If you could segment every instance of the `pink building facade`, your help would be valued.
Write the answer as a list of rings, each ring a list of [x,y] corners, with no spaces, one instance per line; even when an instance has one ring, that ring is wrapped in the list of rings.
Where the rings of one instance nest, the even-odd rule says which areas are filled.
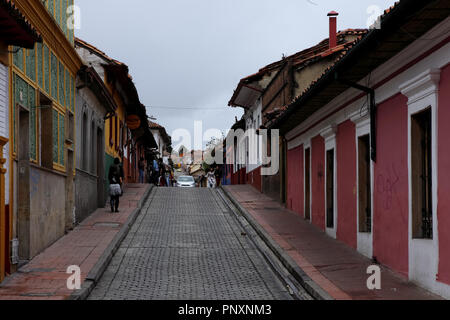
[[[366,94],[353,87],[345,90],[296,126],[291,126],[284,134],[287,141],[287,207],[296,212],[334,238],[357,250],[362,254],[390,268],[423,287],[446,298],[450,297],[450,152],[447,146],[450,134],[450,39],[445,31],[450,28],[450,18],[443,20],[395,55],[369,72],[358,84],[375,89],[376,117],[376,131],[371,130],[371,118]],[[371,133],[376,136],[376,159],[371,159]],[[272,128],[284,126],[280,123]]]

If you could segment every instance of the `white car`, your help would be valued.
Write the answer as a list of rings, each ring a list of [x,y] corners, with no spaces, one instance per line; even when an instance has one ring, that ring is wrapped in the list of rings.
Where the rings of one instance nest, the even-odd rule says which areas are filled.
[[[190,188],[194,188],[196,187],[196,183],[194,178],[191,176],[180,176],[177,181],[176,185],[177,187]]]

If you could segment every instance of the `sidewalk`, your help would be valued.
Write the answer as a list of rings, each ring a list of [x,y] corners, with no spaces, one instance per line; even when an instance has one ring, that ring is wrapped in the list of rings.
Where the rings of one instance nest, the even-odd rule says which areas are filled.
[[[99,209],[73,230],[33,259],[17,272],[6,279],[0,286],[0,300],[64,300],[72,298],[73,291],[67,289],[67,280],[69,276],[66,272],[68,267],[73,265],[80,266],[82,283],[89,277],[98,275],[112,254],[117,244],[121,239],[121,234],[125,234],[139,212],[142,202],[149,194],[152,186],[145,184],[130,184],[125,187],[123,196],[120,205],[120,213],[111,214],[109,207]]]
[[[249,185],[224,186],[223,188],[226,193],[248,218],[249,222],[258,230],[266,242],[274,243],[279,256],[289,263],[295,264],[289,269],[297,270],[301,277],[307,278],[305,282],[313,282],[315,287],[320,290],[310,289],[322,298],[326,299],[349,300],[416,300],[443,299],[411,283],[399,275],[386,268],[382,267],[382,290],[368,291],[366,284],[369,276],[366,272],[368,266],[373,264],[371,260],[361,255],[353,249],[340,242],[329,237],[323,232],[303,219],[297,214],[286,209],[274,200],[260,193]]]

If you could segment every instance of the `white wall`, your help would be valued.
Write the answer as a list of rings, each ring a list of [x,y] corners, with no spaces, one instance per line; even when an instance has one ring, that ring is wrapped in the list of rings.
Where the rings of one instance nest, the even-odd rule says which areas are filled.
[[[164,144],[163,140],[160,134],[159,130],[151,130],[151,131],[156,142],[158,146],[158,152],[160,153],[160,157],[162,157],[163,156]]]
[[[8,68],[0,63],[0,135],[4,137],[9,138],[9,93]],[[5,160],[7,160],[4,166],[7,171],[5,177],[5,204],[9,204],[9,143],[5,145],[3,152]]]
[[[252,138],[251,135],[247,146],[249,153],[249,158],[247,164],[247,174],[253,171],[261,166],[262,158],[262,138],[254,136]],[[258,99],[254,106],[246,112],[246,130],[257,130],[262,124],[262,100]]]
[[[77,47],[76,50],[82,60],[86,65],[91,66],[94,68],[101,78],[103,80],[105,80],[105,72],[103,67],[102,64],[108,62],[97,55],[92,53],[88,50],[82,47]]]
[[[96,162],[93,168],[92,165],[92,157],[96,157],[96,154],[91,154],[91,149],[96,151],[97,145],[97,129],[100,128],[103,133],[103,140],[105,135],[105,121],[103,120],[106,114],[106,108],[99,102],[94,93],[88,88],[86,87],[76,91],[77,100],[76,101],[77,105],[76,110],[76,141],[80,143],[76,143],[76,168],[81,169],[92,174],[96,174],[97,169]],[[83,114],[86,113],[87,119],[87,140],[86,138],[87,146],[83,146]],[[83,167],[83,156],[84,151],[87,151],[86,158],[87,156],[87,168]],[[94,132],[92,132],[92,125],[93,121],[95,124]]]
[[[106,85],[105,70],[103,64],[109,63],[109,61],[104,59],[96,54],[92,53],[87,49],[83,47],[75,47],[77,52],[84,64],[94,68],[97,73]],[[123,147],[123,157],[128,160],[128,151],[127,147]],[[77,122],[77,126],[79,126],[81,122]],[[100,104],[93,104],[94,106],[96,105],[100,106]],[[96,100],[95,95],[93,100]]]

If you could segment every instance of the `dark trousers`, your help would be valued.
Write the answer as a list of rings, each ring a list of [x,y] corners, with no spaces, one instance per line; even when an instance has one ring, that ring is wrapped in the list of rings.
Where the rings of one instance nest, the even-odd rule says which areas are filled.
[[[145,180],[145,176],[144,171],[143,169],[139,169],[139,182],[140,184],[144,184]]]
[[[114,210],[117,211],[119,207],[120,200],[120,196],[111,196],[111,210],[114,211]]]

